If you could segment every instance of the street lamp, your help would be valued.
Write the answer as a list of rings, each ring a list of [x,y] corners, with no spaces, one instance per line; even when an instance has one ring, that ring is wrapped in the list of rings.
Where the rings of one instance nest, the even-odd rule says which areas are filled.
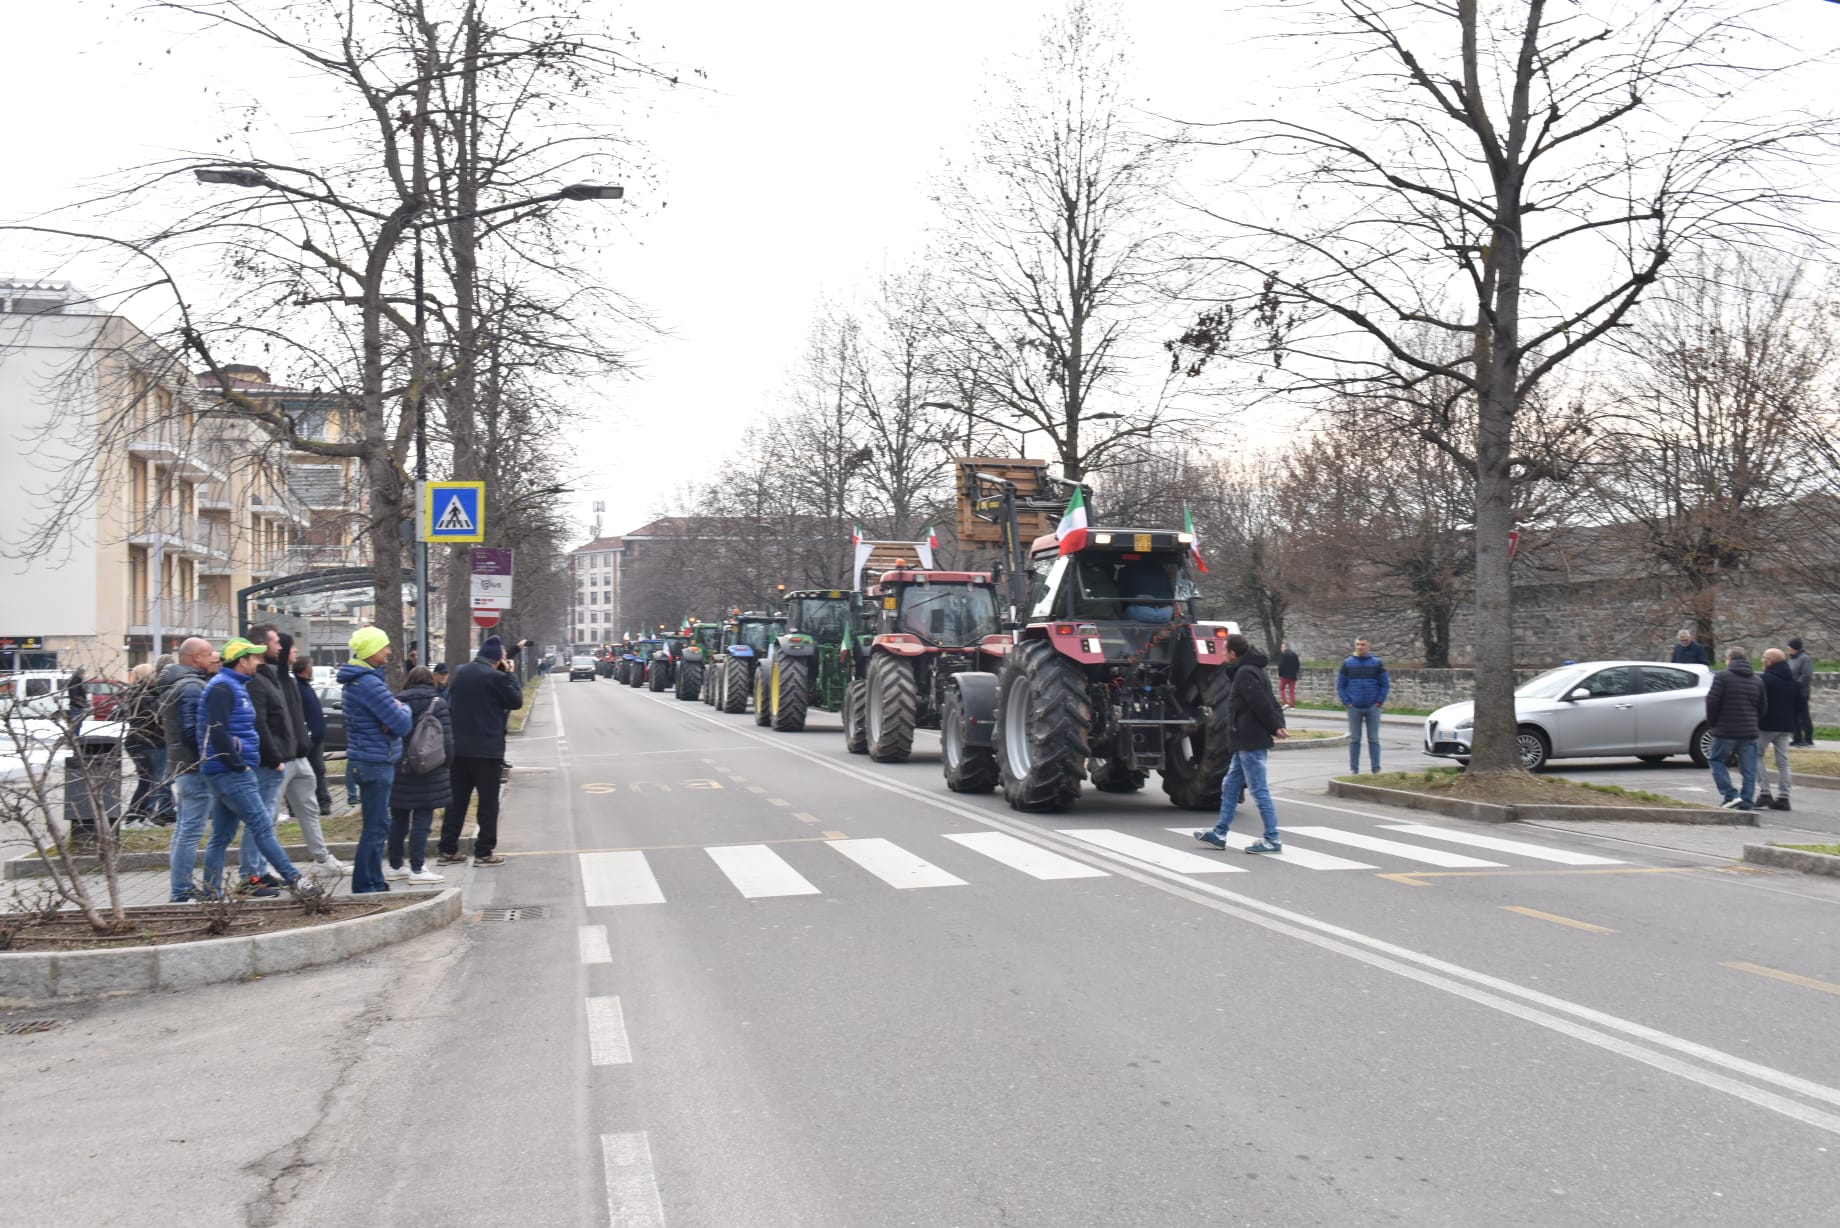
[[[417,493],[419,502],[421,484],[427,480],[427,448],[425,406],[426,359],[424,266],[421,236],[424,229],[555,201],[623,200],[624,186],[576,183],[544,195],[439,218],[412,222],[408,227],[415,235],[413,270],[415,305],[414,331],[415,339],[414,417]],[[239,168],[195,168],[193,174],[199,183],[247,188],[267,188],[311,200],[329,200],[279,183],[258,171]],[[415,546],[415,570],[418,658],[425,663],[429,660],[428,545],[418,534]]]

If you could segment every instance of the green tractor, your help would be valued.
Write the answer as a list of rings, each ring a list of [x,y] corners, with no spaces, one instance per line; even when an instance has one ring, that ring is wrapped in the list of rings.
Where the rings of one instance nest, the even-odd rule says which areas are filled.
[[[786,630],[784,617],[749,611],[732,619],[724,626],[716,662],[704,676],[703,701],[726,713],[737,714],[745,712],[753,688],[755,674],[761,661],[765,660],[774,641]]]
[[[766,662],[754,675],[755,723],[783,732],[803,730],[809,708],[841,713],[850,681],[860,675],[869,644],[862,595],[855,590],[806,590],[787,595],[786,633],[775,641]]]
[[[721,623],[709,622],[698,622],[691,626],[689,643],[684,647],[676,676],[674,690],[677,699],[686,701],[701,697],[711,663],[718,660],[723,627]]]

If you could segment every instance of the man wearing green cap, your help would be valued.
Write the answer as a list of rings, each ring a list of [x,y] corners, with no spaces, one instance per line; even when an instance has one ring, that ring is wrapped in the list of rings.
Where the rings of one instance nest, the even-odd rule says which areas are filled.
[[[403,739],[414,725],[410,710],[390,693],[383,673],[392,653],[387,634],[372,625],[355,631],[348,644],[354,659],[339,669],[337,677],[342,689],[348,760],[359,784],[362,821],[360,840],[353,860],[351,890],[353,894],[390,891],[383,873],[383,855],[389,834],[391,793]]]
[[[301,876],[276,838],[271,817],[250,769],[261,761],[255,709],[247,694],[247,681],[262,661],[265,648],[238,637],[226,642],[221,653],[223,666],[204,688],[197,710],[200,769],[214,802],[211,833],[204,860],[205,887],[213,896],[220,893],[226,851],[240,824],[246,830],[246,836],[287,885],[301,896],[320,894],[319,885]],[[264,888],[255,894],[274,894],[273,888]]]

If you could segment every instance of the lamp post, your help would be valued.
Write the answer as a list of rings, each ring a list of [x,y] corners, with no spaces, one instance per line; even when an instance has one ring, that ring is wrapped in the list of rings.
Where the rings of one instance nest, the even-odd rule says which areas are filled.
[[[427,448],[425,389],[428,372],[425,326],[426,316],[422,231],[432,227],[555,202],[621,200],[625,193],[622,185],[602,185],[583,182],[565,186],[551,193],[453,215],[410,223],[406,228],[414,232],[413,285],[415,299],[413,396],[418,512],[422,485],[427,479]],[[333,198],[323,193],[309,192],[275,180],[262,170],[251,166],[194,167],[193,174],[198,183],[272,190],[301,200],[330,202]],[[429,664],[429,608],[428,544],[418,531],[414,554],[417,656],[420,663]],[[341,202],[353,211],[382,222],[386,214]]]

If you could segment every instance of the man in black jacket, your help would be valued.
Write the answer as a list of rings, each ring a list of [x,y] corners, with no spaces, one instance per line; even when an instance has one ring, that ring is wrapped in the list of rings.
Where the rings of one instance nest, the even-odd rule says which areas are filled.
[[[454,752],[450,769],[451,799],[443,818],[438,846],[438,864],[456,864],[466,859],[457,851],[472,794],[478,792],[479,806],[472,864],[485,868],[503,864],[505,859],[495,853],[499,807],[499,791],[503,775],[508,717],[523,704],[523,693],[515,675],[507,670],[506,651],[499,637],[491,636],[482,643],[474,660],[454,671],[445,693],[452,720]],[[527,641],[511,648],[512,659]]]
[[[1220,817],[1214,828],[1194,832],[1195,839],[1218,849],[1226,849],[1225,839],[1235,814],[1242,788],[1250,790],[1263,823],[1263,837],[1243,850],[1251,854],[1283,852],[1274,805],[1267,782],[1266,756],[1275,739],[1288,737],[1282,710],[1273,693],[1265,667],[1268,659],[1237,632],[1226,640],[1226,666],[1234,670],[1223,714],[1217,714],[1210,736],[1225,736],[1232,758],[1223,784]]]
[[[1709,754],[1711,774],[1722,799],[1721,808],[1753,811],[1758,762],[1758,741],[1762,721],[1769,708],[1764,682],[1753,672],[1744,649],[1735,646],[1727,651],[1727,669],[1714,675],[1705,702],[1709,728],[1712,738]],[[1741,768],[1741,790],[1733,790],[1727,761],[1735,755]]]
[[[1760,722],[1759,759],[1764,782],[1755,804],[1757,809],[1791,810],[1790,793],[1792,778],[1789,755],[1799,716],[1797,705],[1798,687],[1791,667],[1783,650],[1773,647],[1765,650],[1761,659],[1764,669],[1760,677],[1765,688],[1766,710]],[[1777,780],[1774,796],[1769,786],[1768,769],[1761,764],[1764,748],[1771,749]]]
[[[1294,707],[1296,703],[1296,688],[1301,669],[1300,658],[1286,640],[1281,646],[1279,661],[1279,703],[1285,707]]]
[[[347,869],[331,852],[323,836],[317,793],[320,784],[312,760],[313,740],[306,719],[300,688],[292,675],[296,650],[292,636],[286,633],[276,633],[275,659],[266,661],[261,670],[274,670],[277,688],[282,697],[291,735],[291,754],[285,762],[282,791],[288,811],[300,828],[303,842],[318,867],[325,873],[342,873]],[[279,822],[278,807],[271,815],[271,821]]]
[[[281,792],[287,777],[286,764],[294,757],[295,735],[275,663],[279,658],[279,632],[271,625],[252,627],[247,638],[253,643],[266,646],[263,661],[247,681],[247,695],[255,711],[255,724],[259,742],[259,762],[252,770],[261,803],[273,822],[278,811]],[[279,887],[280,880],[267,873],[263,858],[246,832],[238,847],[239,888],[245,888],[259,878],[263,887]]]

